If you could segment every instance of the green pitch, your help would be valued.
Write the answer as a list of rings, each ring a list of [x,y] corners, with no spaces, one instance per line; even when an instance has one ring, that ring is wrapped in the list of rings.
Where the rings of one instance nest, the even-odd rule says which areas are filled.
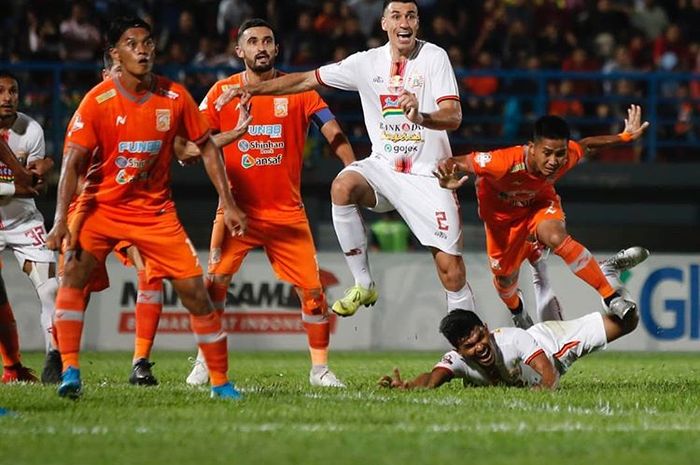
[[[126,353],[84,353],[82,359],[84,396],[77,402],[57,398],[55,388],[29,385],[0,385],[0,406],[13,411],[14,415],[0,417],[0,464],[186,464],[262,464],[346,465],[467,463],[556,465],[561,464],[696,464],[700,462],[700,357],[696,354],[597,354],[578,362],[562,380],[560,391],[553,393],[501,388],[464,389],[457,381],[436,391],[398,392],[375,388],[375,380],[398,364],[404,375],[414,375],[432,366],[440,353],[332,353],[332,368],[349,386],[345,391],[310,388],[306,353],[237,353],[232,356],[232,372],[237,385],[245,391],[246,399],[239,403],[210,400],[206,388],[189,388],[183,381],[189,370],[186,353],[156,353],[154,372],[162,382],[158,388],[135,388],[126,383],[131,361]],[[41,367],[41,354],[27,354],[24,359],[28,366]]]

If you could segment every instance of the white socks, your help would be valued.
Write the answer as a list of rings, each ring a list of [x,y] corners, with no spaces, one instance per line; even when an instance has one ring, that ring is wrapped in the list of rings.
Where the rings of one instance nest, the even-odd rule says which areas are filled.
[[[356,284],[368,289],[372,285],[373,281],[370,272],[367,254],[367,238],[362,218],[356,205],[340,205],[332,204],[332,216],[334,228],[340,245],[345,257],[346,262],[354,278]]]
[[[58,350],[58,348],[53,346],[53,339],[52,335],[53,327],[53,320],[55,312],[55,302],[58,286],[58,280],[54,277],[47,280],[36,287],[36,291],[41,304],[41,314],[40,319],[45,341],[46,353],[50,350]]]
[[[534,263],[530,263],[532,272],[537,317],[540,322],[555,320],[562,320],[561,309],[559,303],[554,294],[550,284],[548,273],[546,265],[546,260],[541,259]]]
[[[474,311],[476,310],[475,300],[471,289],[467,281],[462,289],[454,291],[445,290],[447,298],[447,306],[448,312],[459,309]]]

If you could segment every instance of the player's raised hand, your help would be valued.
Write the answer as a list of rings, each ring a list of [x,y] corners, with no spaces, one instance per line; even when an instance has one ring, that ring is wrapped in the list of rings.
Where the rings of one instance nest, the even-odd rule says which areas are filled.
[[[460,172],[458,164],[451,158],[448,158],[439,162],[437,168],[433,173],[439,181],[441,187],[453,190],[457,189],[466,183],[468,176],[460,176]]]
[[[252,116],[250,113],[251,103],[250,105],[250,100],[252,97],[250,93],[244,91],[240,96],[240,100],[237,108],[239,109],[239,116],[237,124],[234,130],[239,131],[243,130],[244,133],[245,131],[252,120]]]
[[[407,382],[402,380],[400,373],[398,368],[394,368],[391,376],[388,375],[382,376],[378,382],[378,386],[391,389],[407,389]]]
[[[419,105],[418,100],[415,94],[410,92],[405,89],[402,89],[399,94],[398,101],[398,106],[402,109],[408,120],[416,124],[421,125],[424,119],[419,110]]]
[[[61,250],[65,251],[72,250],[74,246],[70,232],[65,221],[56,221],[46,237],[46,246],[51,250]]]
[[[243,93],[243,89],[235,87],[231,87],[226,89],[215,101],[214,106],[216,111],[221,111],[221,109],[235,98],[239,96]]]
[[[641,106],[632,104],[629,108],[627,113],[628,115],[624,121],[625,125],[623,132],[623,140],[628,141],[632,141],[638,139],[645,131],[649,125],[649,122],[641,123]]]
[[[230,208],[223,207],[223,217],[224,223],[233,236],[242,236],[245,232],[247,225],[247,219],[246,214],[235,204]]]

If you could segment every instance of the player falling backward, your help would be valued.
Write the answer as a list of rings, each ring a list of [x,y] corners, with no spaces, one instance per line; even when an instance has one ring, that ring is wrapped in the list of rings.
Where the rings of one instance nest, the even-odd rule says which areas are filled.
[[[238,29],[236,54],[245,64],[245,70],[215,83],[199,107],[216,133],[212,138],[223,151],[227,173],[237,203],[246,214],[248,220],[246,234],[234,237],[225,235],[220,213],[216,218],[213,226],[209,259],[208,292],[217,310],[223,314],[229,284],[250,250],[263,248],[278,278],[293,285],[301,303],[301,317],[307,337],[312,366],[309,375],[309,381],[313,386],[346,387],[328,367],[328,353],[330,338],[330,325],[325,294],[321,282],[314,243],[300,193],[303,150],[309,125],[314,122],[329,143],[335,155],[346,165],[355,161],[353,150],[327,105],[315,91],[279,96],[257,96],[250,99],[252,122],[248,133],[236,141],[230,132],[239,116],[239,109],[234,102],[218,108],[214,104],[220,94],[228,88],[268,81],[280,74],[273,66],[279,49],[272,27],[261,19],[246,20]],[[194,385],[206,383],[208,376],[201,351],[186,382]]]
[[[379,299],[369,267],[367,237],[359,208],[363,207],[378,212],[397,211],[420,242],[432,252],[438,276],[445,291],[447,308],[475,308],[472,292],[466,280],[466,271],[462,253],[462,229],[458,203],[454,193],[440,187],[432,174],[438,162],[452,153],[446,131],[457,129],[461,123],[461,109],[457,82],[446,51],[434,44],[417,39],[419,24],[418,6],[415,0],[384,0],[381,26],[389,38],[385,45],[353,54],[340,62],[326,65],[312,71],[295,73],[243,87],[253,95],[282,95],[302,92],[326,86],[359,93],[366,127],[373,148],[369,156],[348,166],[334,179],[331,190],[333,224],[338,240],[356,284],[332,305],[332,310],[340,316],[352,316],[360,307],[372,305]],[[240,93],[241,89],[230,89],[221,96],[217,104]]]
[[[25,166],[39,176],[49,171],[54,163],[46,156],[43,130],[37,122],[27,115],[18,111],[19,99],[19,82],[12,74],[0,70],[0,136],[3,148],[9,148],[12,159],[0,162],[0,252],[6,248],[12,250],[22,270],[30,279],[39,297],[41,308],[40,322],[45,341],[46,359],[40,380],[45,383],[57,383],[60,379],[61,368],[60,355],[53,337],[54,300],[58,286],[56,278],[55,254],[45,247],[45,230],[43,217],[38,210],[32,197],[37,193],[35,189],[28,190],[15,185]],[[18,332],[4,282],[0,276],[0,350],[3,366],[2,383],[18,381],[33,382],[37,380],[30,370],[21,364]]]
[[[454,310],[444,317],[440,324],[440,331],[454,348],[445,354],[430,372],[423,373],[410,380],[403,380],[397,367],[392,376],[383,376],[379,381],[380,386],[399,389],[436,388],[455,378],[460,378],[465,386],[505,385],[510,386],[555,389],[560,379],[576,360],[590,353],[605,349],[609,343],[631,332],[636,328],[639,318],[636,305],[625,308],[614,308],[604,307],[604,313],[593,312],[574,320],[550,320],[536,324],[527,329],[506,327],[491,331],[474,312],[463,310]],[[631,247],[622,251],[601,263],[601,267],[610,283],[631,302],[631,297],[622,286],[619,277],[620,273],[644,261],[649,255],[648,251],[640,247]],[[546,281],[542,284],[551,293],[549,285]]]
[[[474,174],[480,217],[484,222],[486,233],[486,245],[495,288],[511,313],[516,325],[525,329],[533,323],[524,308],[517,288],[518,274],[522,261],[531,254],[531,239],[547,247],[564,260],[575,275],[597,290],[606,305],[615,311],[635,305],[624,299],[606,280],[597,262],[585,247],[568,234],[561,201],[555,190],[554,184],[590,152],[598,148],[638,140],[650,124],[641,122],[641,107],[630,105],[623,132],[615,135],[590,136],[577,141],[570,140],[570,128],[562,118],[552,115],[542,116],[535,121],[533,139],[528,144],[484,152],[477,152],[454,157],[441,161],[435,174],[444,188],[457,189],[467,180],[458,176],[464,173]]]

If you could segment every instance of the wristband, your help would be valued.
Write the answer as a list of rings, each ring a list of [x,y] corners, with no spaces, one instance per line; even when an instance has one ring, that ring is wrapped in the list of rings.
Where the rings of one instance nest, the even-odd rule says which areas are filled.
[[[622,132],[617,135],[619,136],[622,142],[629,142],[633,140],[633,136],[630,133],[626,132]]]
[[[0,196],[12,196],[15,194],[16,190],[14,183],[7,183],[4,182],[0,183]]]

